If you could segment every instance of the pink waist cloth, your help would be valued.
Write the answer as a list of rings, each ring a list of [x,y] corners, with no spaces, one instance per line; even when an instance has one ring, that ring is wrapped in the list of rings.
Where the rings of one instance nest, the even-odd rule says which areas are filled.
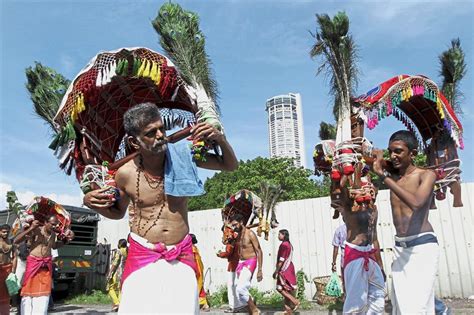
[[[345,246],[344,255],[344,268],[352,261],[361,258],[365,259],[364,260],[364,268],[367,272],[369,270],[368,263],[369,263],[369,259],[372,259],[376,263],[375,254],[377,251],[377,249],[372,249],[369,251],[360,251],[356,249],[349,246]]]
[[[237,275],[240,276],[240,274],[243,268],[245,267],[249,269],[252,275],[253,275],[257,265],[257,257],[253,257],[246,260],[242,261],[239,262],[237,267],[235,271],[236,271]]]
[[[27,283],[29,279],[35,275],[41,268],[47,268],[52,275],[52,258],[51,256],[45,257],[38,257],[30,255],[27,258],[26,267],[22,282],[22,284],[23,284]]]
[[[162,259],[170,262],[176,260],[190,266],[197,274],[197,267],[192,248],[192,239],[190,235],[186,235],[186,237],[179,243],[169,249],[162,243],[153,244],[155,248],[151,249],[144,246],[129,236],[128,240],[129,244],[128,254],[121,280],[123,285],[123,283],[130,274],[150,264]]]

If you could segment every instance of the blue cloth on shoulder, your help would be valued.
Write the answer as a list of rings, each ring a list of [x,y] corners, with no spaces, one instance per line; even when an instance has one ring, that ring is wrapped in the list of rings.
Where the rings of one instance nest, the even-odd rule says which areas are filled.
[[[202,182],[198,176],[197,167],[195,163],[192,159],[191,149],[186,141],[181,141],[174,144],[168,143],[168,148],[166,152],[165,169],[165,177],[164,182],[165,194],[180,197],[185,197],[198,196],[204,194],[204,187]]]

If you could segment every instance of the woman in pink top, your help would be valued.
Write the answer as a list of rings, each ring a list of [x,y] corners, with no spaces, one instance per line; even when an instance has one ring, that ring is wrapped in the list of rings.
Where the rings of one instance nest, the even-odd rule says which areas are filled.
[[[285,306],[285,314],[292,314],[298,307],[300,303],[293,295],[297,287],[297,283],[296,279],[295,270],[292,260],[293,248],[289,240],[289,232],[284,229],[279,231],[279,239],[281,242],[278,252],[276,268],[272,278],[277,279],[277,291],[283,294]]]

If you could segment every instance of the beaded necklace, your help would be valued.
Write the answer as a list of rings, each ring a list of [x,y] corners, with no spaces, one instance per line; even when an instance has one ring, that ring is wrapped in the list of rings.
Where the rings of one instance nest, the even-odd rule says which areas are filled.
[[[166,196],[164,193],[164,181],[162,176],[154,177],[146,173],[144,169],[142,156],[140,154],[139,159],[139,167],[137,167],[136,195],[136,199],[134,201],[134,209],[136,214],[138,210],[138,216],[137,231],[141,236],[145,237],[150,230],[156,225],[160,218],[166,202]],[[152,214],[148,217],[142,225],[142,217],[141,208],[138,206],[143,202],[140,198],[140,183],[141,175],[142,171],[149,187],[153,190],[161,189],[161,193],[156,193],[156,198],[152,206]],[[158,204],[162,199],[162,204],[159,210],[157,215],[155,215],[155,208]],[[143,236],[140,232],[149,224],[151,219],[154,219],[152,223],[144,233]]]

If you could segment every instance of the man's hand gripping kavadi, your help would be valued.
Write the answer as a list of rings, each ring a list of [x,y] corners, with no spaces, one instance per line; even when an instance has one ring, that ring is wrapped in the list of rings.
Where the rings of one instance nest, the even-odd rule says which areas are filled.
[[[379,271],[371,274],[370,266],[377,268],[369,258],[375,258],[381,267],[380,253],[375,252],[375,257],[361,253],[361,245],[372,243],[378,249],[376,230],[377,210],[374,204],[375,196],[370,200],[367,193],[361,194],[361,188],[372,195],[376,190],[365,175],[369,172],[369,166],[373,164],[373,171],[391,190],[391,198],[394,223],[397,231],[395,251],[395,259],[392,269],[393,282],[392,301],[396,310],[402,304],[406,306],[405,312],[412,312],[418,309],[414,304],[429,305],[434,303],[434,279],[437,268],[437,248],[435,253],[430,249],[422,255],[407,254],[412,246],[426,244],[430,246],[436,239],[427,220],[428,214],[426,206],[430,206],[432,197],[436,195],[438,199],[444,199],[443,191],[447,185],[451,185],[455,206],[462,205],[459,185],[460,161],[457,160],[456,146],[462,147],[462,127],[446,99],[431,80],[422,76],[409,76],[403,75],[391,79],[351,102],[351,123],[352,139],[345,144],[341,143],[336,146],[333,141],[324,141],[316,146],[314,157],[316,173],[330,174],[333,181],[331,192],[331,199],[333,207],[344,215],[348,231],[345,265],[344,277],[346,281],[346,299],[343,311],[354,311],[364,308],[379,312],[383,312],[383,298]],[[364,123],[372,130],[381,119],[392,114],[406,126],[412,139],[409,150],[405,142],[408,162],[417,173],[432,173],[432,175],[422,175],[425,188],[405,186],[399,181],[408,174],[402,172],[399,148],[389,148],[390,161],[383,160],[382,150],[364,150],[364,143],[370,147],[368,142],[355,137],[363,136]],[[412,143],[420,142],[430,153],[431,147],[438,145],[441,134],[449,134],[449,139],[444,135],[442,143],[451,143],[446,147],[445,158],[456,158],[439,164],[439,159],[428,158],[428,168],[436,172],[424,171],[413,166],[413,160],[417,153]],[[359,300],[358,304],[351,296],[367,291],[367,285],[364,289],[353,282],[360,277],[369,279],[368,296],[373,287],[375,299]],[[360,254],[363,258],[364,268],[368,273],[360,273],[361,269],[350,266]],[[410,239],[422,240],[415,243],[405,242],[405,235]],[[422,256],[429,268],[422,267],[419,260]],[[413,265],[418,265],[417,272],[407,263],[409,259]],[[414,206],[419,200],[423,205],[419,207]],[[393,183],[386,179],[393,175]],[[359,149],[355,146],[358,142],[362,144]],[[400,211],[402,203],[405,210]],[[404,301],[397,300],[400,295]],[[430,145],[425,144],[431,139]],[[402,243],[397,239],[403,238]],[[406,226],[411,221],[410,227]]]
[[[129,252],[122,280],[122,297],[119,313],[172,313],[195,314],[199,313],[197,282],[187,215],[187,197],[203,194],[203,186],[197,175],[196,166],[217,170],[234,170],[238,162],[224,135],[215,104],[216,87],[208,68],[209,61],[204,49],[204,38],[199,29],[199,19],[194,13],[183,10],[179,5],[167,3],[161,7],[153,25],[161,36],[161,45],[171,59],[145,48],[126,48],[100,53],[92,59],[73,81],[54,120],[62,131],[53,145],[59,153],[64,168],[70,173],[73,168],[85,194],[84,204],[111,219],[122,219],[128,211],[131,232],[129,236]],[[185,128],[167,137],[166,131],[176,127]],[[192,148],[186,143],[177,142],[187,137],[193,141]],[[221,155],[206,152],[211,148],[220,148]]]

